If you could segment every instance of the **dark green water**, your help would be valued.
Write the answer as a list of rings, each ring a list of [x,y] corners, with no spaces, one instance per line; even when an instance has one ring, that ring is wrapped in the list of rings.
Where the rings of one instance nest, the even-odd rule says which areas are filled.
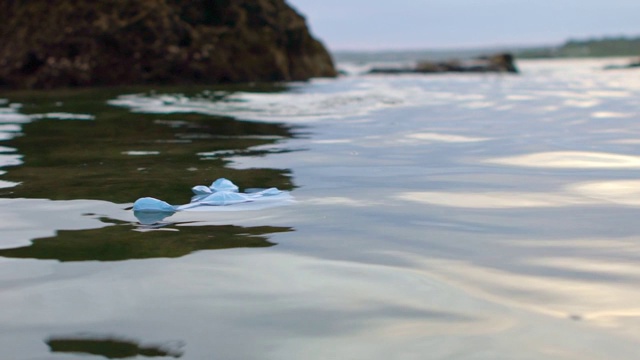
[[[242,121],[221,117],[192,114],[149,115],[132,113],[127,109],[107,105],[107,101],[120,94],[134,92],[141,89],[109,89],[105,90],[69,90],[58,93],[41,93],[5,94],[10,102],[22,104],[21,112],[25,114],[69,113],[92,115],[96,120],[70,120],[44,119],[25,124],[22,128],[22,135],[3,144],[18,149],[23,156],[24,164],[13,168],[1,179],[21,183],[17,187],[3,190],[0,195],[8,197],[46,198],[56,200],[83,199],[97,199],[121,203],[130,202],[143,194],[162,198],[172,203],[186,202],[186,191],[196,184],[209,183],[219,177],[231,178],[242,187],[257,187],[257,184],[267,183],[283,189],[293,188],[288,169],[255,169],[240,171],[227,168],[223,158],[198,154],[221,151],[250,156],[263,155],[258,151],[251,151],[252,147],[274,143],[294,136],[294,130],[290,126]],[[187,96],[201,94],[203,89],[177,89],[173,88],[155,92],[181,93]],[[137,151],[158,153],[156,155],[127,155]]]

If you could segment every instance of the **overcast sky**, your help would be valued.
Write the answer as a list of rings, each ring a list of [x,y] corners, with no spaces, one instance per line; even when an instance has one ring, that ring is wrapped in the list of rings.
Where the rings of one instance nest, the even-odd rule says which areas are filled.
[[[286,0],[292,6],[305,15],[314,35],[332,50],[413,49],[476,47],[499,45],[514,45],[553,44],[560,43],[569,38],[582,38],[607,35],[640,35],[640,0],[392,0]]]

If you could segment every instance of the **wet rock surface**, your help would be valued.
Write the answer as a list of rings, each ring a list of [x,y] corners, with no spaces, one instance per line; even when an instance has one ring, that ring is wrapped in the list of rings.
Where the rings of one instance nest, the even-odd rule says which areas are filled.
[[[456,59],[442,62],[423,61],[418,63],[415,67],[407,68],[392,68],[378,67],[371,69],[369,73],[376,74],[422,73],[445,73],[454,72],[477,73],[491,72],[504,73],[518,73],[514,58],[511,54],[505,53],[488,56],[479,57],[475,59],[467,60],[460,60]]]

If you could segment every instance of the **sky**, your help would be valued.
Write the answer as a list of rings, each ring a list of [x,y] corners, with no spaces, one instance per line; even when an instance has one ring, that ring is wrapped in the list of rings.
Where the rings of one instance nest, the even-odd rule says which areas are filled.
[[[332,51],[347,50],[395,50],[472,48],[498,46],[537,45],[557,45],[570,38],[582,39],[591,37],[614,36],[640,36],[640,0],[393,0],[286,0],[289,4],[305,16],[314,36],[319,39]]]

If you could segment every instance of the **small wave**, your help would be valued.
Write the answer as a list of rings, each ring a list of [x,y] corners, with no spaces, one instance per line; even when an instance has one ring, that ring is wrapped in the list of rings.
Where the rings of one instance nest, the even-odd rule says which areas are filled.
[[[56,112],[52,113],[34,114],[28,116],[34,119],[48,119],[69,120],[95,120],[95,115],[83,114],[68,113],[60,112]]]
[[[159,151],[126,151],[121,153],[125,155],[136,156],[157,155],[161,154],[160,153]]]

